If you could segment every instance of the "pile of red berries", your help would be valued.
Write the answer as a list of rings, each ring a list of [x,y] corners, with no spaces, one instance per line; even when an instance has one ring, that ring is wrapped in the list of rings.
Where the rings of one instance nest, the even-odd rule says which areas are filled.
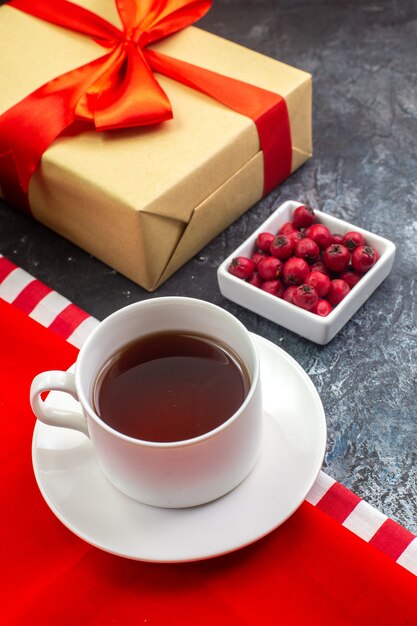
[[[375,263],[379,257],[375,249],[368,245],[361,233],[352,230],[343,235],[331,233],[328,227],[317,222],[313,209],[305,205],[301,205],[294,210],[291,221],[283,224],[276,234],[268,232],[261,232],[256,239],[256,249],[251,258],[240,256],[234,258],[229,267],[230,273],[271,294],[321,316],[327,316],[338,303],[348,294],[350,290]]]

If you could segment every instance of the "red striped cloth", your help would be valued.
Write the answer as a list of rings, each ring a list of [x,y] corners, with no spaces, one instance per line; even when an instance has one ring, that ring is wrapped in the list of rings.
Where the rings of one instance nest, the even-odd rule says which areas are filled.
[[[417,537],[412,533],[370,505],[358,496],[322,471],[306,499],[310,503],[328,515],[411,572],[417,575]],[[0,298],[16,306],[44,326],[48,327],[73,345],[79,348],[92,330],[99,322],[65,298],[51,289],[0,254]]]
[[[92,330],[97,325],[98,321],[61,295],[54,291],[6,258],[0,254],[0,297],[6,301],[15,305],[41,324],[49,328],[67,340],[73,345],[79,348]]]

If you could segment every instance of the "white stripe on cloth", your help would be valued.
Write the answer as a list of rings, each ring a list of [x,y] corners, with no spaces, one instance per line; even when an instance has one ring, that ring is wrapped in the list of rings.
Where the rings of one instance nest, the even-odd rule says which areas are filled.
[[[361,500],[347,517],[343,523],[344,526],[369,543],[370,540],[386,520],[387,516],[382,513],[366,502]]]
[[[32,318],[37,321],[42,325],[48,327],[69,304],[71,304],[70,301],[56,292],[52,291],[45,296],[35,307],[29,315]]]
[[[305,499],[312,505],[316,505],[327,492],[336,481],[321,470],[313,486]]]
[[[397,560],[397,563],[407,569],[414,574],[417,575],[417,536],[407,547]]]
[[[68,338],[67,341],[76,347],[80,348],[91,333],[94,329],[99,323],[99,321],[93,317],[89,317],[84,320],[81,323],[75,330]]]
[[[16,268],[0,283],[0,297],[9,303],[12,303],[28,284],[34,280],[33,276],[28,273],[24,270],[20,268]]]

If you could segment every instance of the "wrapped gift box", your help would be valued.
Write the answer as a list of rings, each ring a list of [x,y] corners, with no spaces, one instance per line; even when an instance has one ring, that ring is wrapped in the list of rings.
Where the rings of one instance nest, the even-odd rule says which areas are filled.
[[[183,264],[263,196],[263,157],[255,124],[249,118],[174,80],[158,75],[157,79],[169,97],[174,115],[173,119],[154,126],[103,132],[98,132],[86,125],[55,140],[44,154],[41,163],[30,182],[29,199],[31,210],[35,218],[150,291],[155,289]],[[292,142],[292,172],[311,156],[311,75],[191,26],[153,45],[155,49],[173,57],[274,92],[285,98],[289,114]],[[46,22],[5,5],[0,8],[0,115],[50,79],[102,56],[103,48],[89,38]],[[78,0],[79,4],[121,27],[114,3],[107,0]]]

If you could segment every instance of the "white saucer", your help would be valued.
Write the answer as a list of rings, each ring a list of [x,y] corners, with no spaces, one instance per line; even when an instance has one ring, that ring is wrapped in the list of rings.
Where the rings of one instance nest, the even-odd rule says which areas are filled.
[[[178,562],[199,560],[227,553],[252,543],[270,532],[287,519],[302,503],[313,484],[321,467],[326,445],[326,422],[321,400],[309,377],[293,358],[269,341],[253,334],[260,352],[265,414],[265,433],[263,447],[259,461],[247,479],[227,495],[209,504],[187,509],[161,509],[139,503],[121,493],[107,480],[97,463],[91,443],[85,436],[78,432],[37,423],[34,431],[32,453],[34,472],[42,494],[51,509],[64,525],[87,542],[108,552],[132,559],[157,562]],[[67,394],[52,392],[47,399],[56,406],[68,407],[74,402]]]

